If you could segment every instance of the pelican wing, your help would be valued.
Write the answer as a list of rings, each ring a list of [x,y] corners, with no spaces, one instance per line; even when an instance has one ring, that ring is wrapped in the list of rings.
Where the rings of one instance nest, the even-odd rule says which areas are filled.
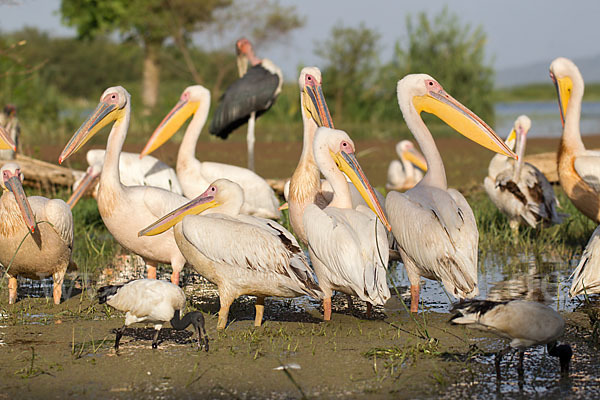
[[[328,269],[331,283],[341,286],[349,286],[362,300],[378,304],[382,304],[389,299],[390,294],[386,279],[387,266],[389,257],[388,242],[385,229],[372,212],[359,211],[329,207],[323,210],[315,205],[309,205],[306,209],[303,217],[303,221],[309,245],[313,253]]]
[[[586,153],[575,158],[574,165],[575,169],[577,173],[588,185],[592,187],[595,191],[600,193],[600,157],[590,152],[586,152]]]
[[[473,213],[467,202],[459,192],[452,189],[446,191],[436,188],[418,186],[406,193],[390,192],[386,200],[386,209],[392,225],[394,235],[403,251],[421,271],[421,276],[441,280],[448,291],[458,297],[471,297],[477,294],[477,255],[478,233]]]
[[[73,219],[71,211],[68,205],[63,200],[57,199],[49,199],[39,196],[30,196],[28,199],[36,218],[35,218],[38,223],[49,223],[66,245],[72,248],[73,240]]]
[[[600,293],[600,225],[594,231],[587,244],[580,261],[577,267],[571,276],[572,280],[571,288],[569,294],[572,297],[582,294]]]
[[[540,218],[544,221],[550,223],[561,223],[563,216],[557,210],[558,203],[552,186],[541,171],[530,163],[525,163],[521,173],[521,180],[522,184],[526,185],[527,190],[524,190],[528,200],[528,208]]]
[[[270,108],[274,102],[277,90],[280,84],[280,77],[276,74],[270,71],[262,65],[259,64],[250,68],[245,75],[236,81],[223,93],[210,125],[209,132],[224,139],[234,130],[246,123],[252,112],[256,110],[256,118]]]
[[[298,283],[298,290],[316,298],[320,297],[320,291],[313,278],[306,256],[291,235],[280,225],[272,221],[267,221],[263,224],[256,220],[249,223],[240,219],[221,214],[210,214],[205,216],[186,216],[182,222],[182,230],[185,237],[193,246],[207,258],[216,263],[225,264],[242,269],[283,275]],[[247,221],[252,217],[242,218]]]
[[[143,191],[143,200],[146,207],[157,219],[161,218],[172,211],[180,207],[189,201],[187,198],[164,189],[151,186],[133,186],[132,189]]]

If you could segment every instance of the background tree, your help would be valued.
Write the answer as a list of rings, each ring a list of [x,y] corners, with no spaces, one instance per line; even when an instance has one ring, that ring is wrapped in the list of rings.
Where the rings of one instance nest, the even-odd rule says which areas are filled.
[[[118,31],[124,39],[138,42],[144,50],[143,77],[143,103],[148,110],[157,104],[160,76],[160,52],[168,38],[171,38],[181,53],[187,69],[196,83],[203,83],[192,57],[189,47],[193,33],[205,30],[212,25],[221,25],[238,26],[241,19],[252,20],[254,24],[254,33],[267,39],[286,33],[302,25],[300,18],[296,16],[294,7],[280,7],[278,3],[272,4],[267,0],[261,1],[262,7],[253,6],[254,13],[242,13],[234,11],[242,9],[243,2],[234,3],[234,0],[62,0],[61,7],[63,22],[76,27],[80,38],[92,38],[100,34]],[[227,68],[216,78],[218,87],[228,70]],[[228,13],[223,10],[235,10]]]
[[[361,24],[358,28],[346,27],[339,25],[333,27],[329,39],[321,43],[315,43],[315,54],[324,60],[323,75],[327,77],[324,86],[326,96],[334,100],[332,110],[335,114],[334,119],[339,120],[343,119],[345,114],[344,105],[346,100],[354,112],[360,112],[361,106],[369,102],[370,96],[374,93],[373,88],[377,76],[376,72],[379,67],[378,55],[380,34],[368,28]],[[365,116],[353,114],[354,120]]]
[[[396,43],[395,52],[391,64],[386,67],[385,71],[391,86],[395,88],[395,82],[406,74],[413,73],[427,73],[434,77],[454,97],[471,109],[489,123],[493,122],[494,113],[492,96],[494,77],[494,71],[485,56],[486,35],[480,25],[474,29],[468,24],[461,24],[458,17],[445,8],[431,20],[423,12],[414,19],[410,16],[406,18],[407,38],[406,44]]]
[[[143,102],[147,109],[156,106],[160,77],[160,68],[158,63],[160,50],[167,38],[181,36],[181,31],[190,32],[201,29],[203,24],[209,23],[213,19],[213,14],[217,9],[230,6],[233,0],[68,0],[62,0],[61,12],[64,23],[77,27],[79,38],[92,38],[100,34],[114,31],[118,31],[125,39],[136,40],[141,44],[144,52],[143,77]]]

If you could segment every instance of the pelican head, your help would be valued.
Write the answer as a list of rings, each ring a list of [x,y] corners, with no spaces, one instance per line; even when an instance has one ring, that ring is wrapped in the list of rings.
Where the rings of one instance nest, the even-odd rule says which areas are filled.
[[[168,113],[155,130],[140,154],[140,158],[153,152],[173,136],[185,121],[195,114],[198,109],[201,105],[205,105],[208,111],[210,104],[210,91],[201,85],[194,85],[186,88],[181,95],[179,100],[172,110]]]
[[[219,207],[219,212],[232,215],[238,215],[244,201],[244,194],[242,189],[238,184],[226,179],[218,179],[211,184],[206,191],[194,199],[166,215],[139,232],[137,236],[153,236],[164,232],[179,222],[187,215],[196,215],[215,207]]]
[[[418,168],[425,172],[427,171],[427,164],[425,158],[416,149],[411,141],[407,140],[401,140],[396,146],[396,151],[399,157],[411,163]]]
[[[29,230],[33,233],[35,230],[36,224],[33,212],[24,191],[22,184],[24,178],[19,165],[13,162],[5,163],[1,169],[2,177],[1,185],[3,190],[12,192],[22,215],[24,221]]]
[[[126,117],[126,106],[130,104],[130,95],[125,88],[119,86],[106,89],[102,95],[100,102],[94,111],[75,133],[65,147],[59,158],[59,163],[61,163],[72,154],[77,151],[90,139],[105,126],[114,121],[118,123],[122,123]]]
[[[0,150],[11,150],[16,151],[16,145],[15,143],[7,131],[1,126],[0,127]]]
[[[551,64],[549,69],[551,78],[556,88],[558,97],[559,106],[561,117],[561,121],[564,128],[566,110],[573,91],[576,84],[579,91],[583,97],[584,85],[583,78],[577,66],[569,59],[562,57],[557,57]]]
[[[301,71],[298,82],[301,94],[301,103],[303,107],[302,111],[305,116],[311,118],[320,127],[324,126],[330,128],[334,127],[322,89],[322,77],[319,68],[315,67],[304,67]]]
[[[73,193],[67,201],[67,203],[71,209],[75,206],[80,199],[86,192],[88,188],[96,184],[101,174],[103,167],[103,163],[94,163],[88,167],[85,174],[73,184]],[[95,192],[93,196],[96,196]]]
[[[325,127],[321,127],[316,130],[313,147],[314,146],[315,161],[325,176],[330,176],[327,170],[337,168],[347,176],[354,185],[370,208],[375,212],[388,231],[392,229],[375,194],[374,190],[363,171],[358,162],[355,155],[355,145],[346,132]],[[332,159],[335,164],[331,163]]]
[[[406,76],[397,83],[397,94],[399,106],[405,115],[415,112],[419,114],[423,111],[436,115],[455,130],[471,140],[493,151],[516,159],[517,157],[483,120],[447,93],[437,81],[427,74],[412,74]],[[415,118],[404,118],[408,121]]]

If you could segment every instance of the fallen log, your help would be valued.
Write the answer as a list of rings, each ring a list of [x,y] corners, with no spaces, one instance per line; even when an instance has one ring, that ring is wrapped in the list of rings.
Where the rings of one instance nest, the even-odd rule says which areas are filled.
[[[15,160],[0,160],[0,166],[10,162],[17,162],[21,168],[21,172],[23,173],[25,178],[24,185],[32,187],[46,191],[54,189],[57,187],[71,187],[76,180],[82,176],[84,172],[63,167],[36,159],[19,154],[18,153]]]

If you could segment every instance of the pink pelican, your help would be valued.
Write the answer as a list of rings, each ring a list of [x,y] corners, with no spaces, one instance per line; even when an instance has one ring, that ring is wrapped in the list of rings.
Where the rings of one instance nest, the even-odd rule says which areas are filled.
[[[304,231],[307,238],[310,257],[323,295],[324,320],[331,320],[331,298],[333,289],[357,297],[367,302],[367,315],[370,315],[371,304],[383,305],[390,295],[386,277],[389,252],[387,233],[390,226],[374,191],[356,159],[354,143],[345,132],[321,126],[315,133],[313,148],[315,161],[319,169],[333,189],[333,200],[323,209],[314,203],[306,206],[303,216]],[[354,210],[346,176],[350,179],[369,207],[359,206]]]
[[[292,297],[307,295],[319,299],[322,294],[314,279],[306,257],[293,235],[282,226],[271,220],[240,214],[241,208],[244,201],[244,193],[239,185],[226,179],[219,179],[211,184],[207,190],[195,199],[170,213],[141,231],[140,235],[158,235],[174,226],[175,236],[178,246],[194,268],[199,273],[218,287],[220,302],[220,308],[217,329],[224,329],[227,323],[229,307],[236,298],[244,294],[257,296],[256,305],[255,326],[261,326],[264,309],[264,299],[269,296]]]
[[[443,162],[432,136],[420,116],[421,111],[435,114],[461,134],[492,150],[516,158],[516,156],[485,122],[444,91],[441,85],[429,75],[423,74],[406,75],[397,84],[398,103],[408,127],[415,137],[426,160],[428,169],[423,179],[413,188],[404,193],[393,191],[386,196],[386,209],[411,285],[411,312],[417,312],[420,288],[420,276],[441,281],[449,293],[460,298],[478,295],[477,278],[477,262],[478,232],[473,212],[462,194],[454,189],[448,189]]]
[[[119,158],[127,133],[131,111],[131,95],[120,85],[105,90],[96,109],[77,131],[65,147],[59,158],[60,163],[83,146],[87,141],[105,126],[114,121],[107,143],[103,169],[101,174],[97,200],[99,212],[108,230],[123,247],[141,256],[148,266],[147,272],[148,278],[156,278],[156,268],[158,263],[170,264],[173,270],[171,278],[172,283],[178,284],[180,273],[186,261],[177,246],[172,231],[160,237],[138,237],[137,232],[158,218],[185,203],[187,199],[170,191],[150,186],[125,186],[120,182]]]
[[[9,304],[13,304],[17,298],[17,275],[32,279],[41,279],[49,276],[53,276],[53,299],[55,304],[59,304],[62,296],[62,283],[68,267],[76,269],[76,265],[71,261],[73,245],[73,219],[70,209],[64,201],[59,199],[49,199],[39,196],[26,197],[22,186],[23,176],[17,163],[9,162],[2,167],[2,188],[4,192],[0,199],[0,262],[7,268],[9,295]]]
[[[176,170],[185,196],[190,199],[194,198],[203,193],[210,183],[219,178],[228,179],[239,184],[244,191],[245,201],[242,207],[242,213],[265,218],[278,219],[282,216],[278,208],[279,202],[272,189],[265,180],[254,172],[248,169],[226,164],[213,162],[201,162],[195,156],[198,139],[207,119],[210,106],[210,91],[200,85],[186,87],[178,102],[156,129],[141,153],[143,158],[155,150],[175,134],[180,127],[188,118],[193,117],[187,128],[178,153]]]
[[[400,160],[392,160],[389,165],[387,175],[386,190],[390,190],[405,191],[415,186],[423,177],[423,173],[427,171],[427,165],[422,155],[415,148],[412,142],[408,140],[403,140],[396,144],[396,151]]]

